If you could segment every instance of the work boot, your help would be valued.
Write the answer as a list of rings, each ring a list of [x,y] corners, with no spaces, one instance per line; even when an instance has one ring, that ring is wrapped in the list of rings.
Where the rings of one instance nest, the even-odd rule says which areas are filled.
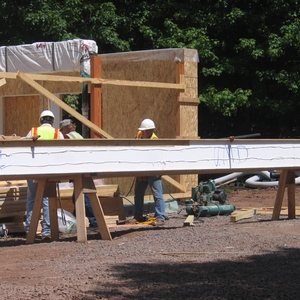
[[[126,224],[136,224],[147,221],[147,218],[142,216],[135,216],[134,218],[127,220],[126,219]]]
[[[165,221],[163,220],[159,220],[161,219],[157,220],[151,225],[156,226],[161,226],[165,225]]]

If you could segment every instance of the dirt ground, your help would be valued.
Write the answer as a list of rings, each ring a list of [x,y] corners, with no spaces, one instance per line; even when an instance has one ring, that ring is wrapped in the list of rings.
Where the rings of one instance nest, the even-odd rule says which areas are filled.
[[[111,299],[267,299],[298,299],[300,294],[300,218],[289,220],[286,215],[281,215],[279,221],[271,221],[271,213],[260,214],[234,222],[230,221],[230,216],[222,215],[198,218],[192,226],[182,226],[186,218],[185,205],[182,212],[169,214],[170,219],[165,226],[156,228],[152,226],[118,226],[110,227],[112,241],[101,240],[99,233],[88,234],[88,243],[76,243],[76,235],[62,235],[58,242],[37,240],[33,245],[26,245],[24,236],[18,235],[0,239],[1,250],[0,263],[1,290],[0,299]],[[227,194],[229,201],[238,209],[250,207],[273,207],[276,195],[277,187],[259,190],[253,189],[236,191]],[[300,189],[296,188],[296,206],[300,205]],[[283,206],[287,206],[287,191],[284,197]]]

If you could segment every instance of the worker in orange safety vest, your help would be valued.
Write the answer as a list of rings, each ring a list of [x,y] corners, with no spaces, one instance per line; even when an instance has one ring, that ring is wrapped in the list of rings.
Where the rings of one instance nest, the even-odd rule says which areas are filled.
[[[26,138],[32,138],[33,140],[40,139],[64,139],[64,137],[58,128],[53,128],[55,118],[53,112],[49,110],[44,110],[40,115],[39,122],[40,120],[40,127],[33,127],[27,134]],[[26,209],[25,232],[28,233],[29,228],[32,215],[37,186],[37,184],[31,180],[27,180],[27,198]],[[42,238],[51,238],[50,221],[49,210],[48,197],[43,197],[43,219],[41,223],[42,227]]]

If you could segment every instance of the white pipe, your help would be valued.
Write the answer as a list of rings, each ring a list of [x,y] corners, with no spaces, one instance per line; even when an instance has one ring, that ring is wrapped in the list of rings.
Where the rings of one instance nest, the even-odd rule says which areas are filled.
[[[279,182],[279,181],[271,179],[270,172],[268,171],[260,171],[253,176],[248,178],[245,182],[246,187],[258,188],[277,187]],[[251,173],[240,172],[236,172],[214,179],[214,181],[216,185],[244,176],[248,174],[253,174]],[[299,176],[295,178],[295,184],[298,185],[300,184],[300,174],[299,172],[295,172],[296,176]],[[268,180],[270,181],[262,181],[263,179]]]
[[[236,172],[234,173],[233,173],[220,177],[216,179],[214,179],[215,184],[217,185],[230,180],[235,179],[243,174],[243,172]]]

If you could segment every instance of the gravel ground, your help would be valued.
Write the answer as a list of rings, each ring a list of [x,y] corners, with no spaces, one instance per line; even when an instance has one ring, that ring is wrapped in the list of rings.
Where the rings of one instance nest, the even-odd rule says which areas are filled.
[[[90,299],[240,299],[298,299],[300,294],[300,217],[289,221],[285,215],[277,221],[271,221],[271,214],[260,214],[235,222],[230,222],[230,216],[203,217],[195,221],[193,226],[182,226],[187,214],[184,209],[180,214],[173,213],[165,226],[156,228],[151,226],[121,226],[110,228],[113,240],[109,241],[101,240],[98,233],[88,235],[88,243],[76,243],[76,235],[62,235],[59,242],[37,241],[31,245],[25,245],[25,236],[13,236],[0,240],[1,250],[1,288],[0,299]],[[276,189],[237,192],[230,194],[231,203],[237,207],[272,206],[276,195]]]

